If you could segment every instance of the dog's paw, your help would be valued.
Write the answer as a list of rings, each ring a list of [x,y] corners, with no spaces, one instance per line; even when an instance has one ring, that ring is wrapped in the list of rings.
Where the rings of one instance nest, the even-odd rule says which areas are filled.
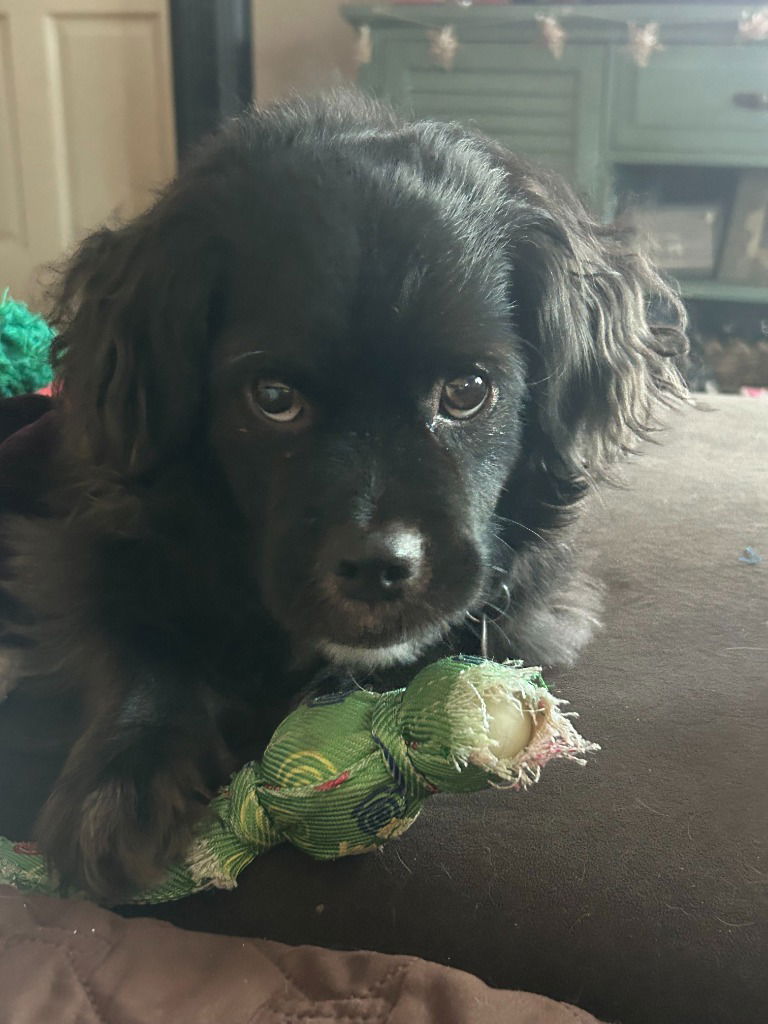
[[[207,804],[214,791],[192,760],[168,761],[151,774],[132,775],[101,770],[95,777],[80,769],[63,774],[43,808],[36,829],[36,840],[63,884],[81,890],[101,902],[118,903],[158,882],[168,867],[182,856],[192,841],[196,825],[205,813]]]

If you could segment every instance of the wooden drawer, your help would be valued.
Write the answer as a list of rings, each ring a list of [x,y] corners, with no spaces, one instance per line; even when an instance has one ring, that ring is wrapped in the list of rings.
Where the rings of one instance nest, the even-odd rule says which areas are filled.
[[[741,104],[768,97],[768,47],[746,45],[674,45],[653,54],[648,67],[639,69],[618,47],[612,54],[613,103],[611,149],[615,159],[636,159],[732,165],[768,165],[768,110],[748,108]]]

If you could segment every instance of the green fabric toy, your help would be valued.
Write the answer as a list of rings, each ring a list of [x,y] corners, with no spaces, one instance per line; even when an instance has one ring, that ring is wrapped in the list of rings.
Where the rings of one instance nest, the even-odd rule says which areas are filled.
[[[584,764],[583,754],[600,748],[579,736],[557,698],[548,691],[538,668],[524,668],[520,662],[497,663],[474,657],[459,656],[440,660],[420,672],[406,689],[379,694],[359,689],[316,697],[289,714],[276,730],[260,762],[251,762],[234,774],[228,786],[212,801],[211,810],[184,863],[171,869],[163,883],[133,899],[138,903],[170,901],[209,887],[233,888],[239,873],[258,855],[287,840],[319,860],[369,852],[410,828],[430,793],[466,793],[492,786],[522,789],[539,780],[541,768],[552,758],[567,758]],[[60,891],[33,845],[0,839],[0,881],[26,888]]]
[[[25,304],[10,299],[7,288],[0,299],[0,398],[32,393],[51,383],[52,370],[49,360],[49,351],[54,332],[43,318],[31,312]]]

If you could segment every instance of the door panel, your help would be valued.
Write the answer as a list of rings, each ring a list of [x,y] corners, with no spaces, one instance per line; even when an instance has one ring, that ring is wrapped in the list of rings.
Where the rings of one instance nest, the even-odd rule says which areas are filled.
[[[108,218],[131,216],[147,205],[154,189],[175,173],[175,149],[168,17],[165,0],[0,0],[0,289],[10,285],[15,297],[34,302],[39,299],[38,269],[56,258],[87,232]]]

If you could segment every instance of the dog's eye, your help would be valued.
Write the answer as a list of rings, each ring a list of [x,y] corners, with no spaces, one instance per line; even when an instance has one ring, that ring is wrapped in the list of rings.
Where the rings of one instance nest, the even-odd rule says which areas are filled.
[[[444,383],[441,394],[440,409],[446,415],[455,419],[466,419],[474,415],[482,409],[488,399],[491,389],[489,384],[483,376],[476,373],[454,378]]]
[[[304,399],[298,391],[283,382],[259,380],[249,386],[248,395],[251,402],[264,416],[273,421],[283,423],[292,422],[298,419],[303,413],[305,409]]]

